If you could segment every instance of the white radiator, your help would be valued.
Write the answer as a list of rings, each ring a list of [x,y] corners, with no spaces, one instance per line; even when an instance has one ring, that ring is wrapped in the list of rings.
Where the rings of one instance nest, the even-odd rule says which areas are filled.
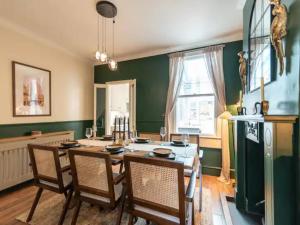
[[[44,134],[42,136],[36,137],[30,136],[26,137],[8,138],[4,139],[0,139],[0,191],[18,184],[29,180],[33,178],[33,176],[30,165],[30,160],[27,147],[28,144],[45,144],[49,145],[58,144],[67,140],[74,140],[74,131],[66,131],[64,132],[59,132]]]

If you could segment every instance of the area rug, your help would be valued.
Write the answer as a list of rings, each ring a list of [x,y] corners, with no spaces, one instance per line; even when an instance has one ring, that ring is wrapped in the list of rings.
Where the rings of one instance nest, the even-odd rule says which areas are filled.
[[[56,195],[45,201],[40,203],[37,207],[31,222],[28,224],[33,225],[57,225],[64,201],[63,195]],[[89,206],[91,205],[83,202],[81,208],[77,222],[77,225],[115,225],[119,210],[118,206],[114,211],[108,210],[101,210],[101,212],[97,206]],[[203,188],[203,196],[201,217],[201,221],[200,225],[212,225],[212,201],[211,192],[209,189]],[[64,223],[66,225],[70,225],[74,209],[70,209],[67,214]],[[26,220],[29,210],[16,217],[16,219],[26,224]],[[197,200],[200,192],[196,191],[195,196],[195,210],[198,214],[198,209],[199,205]],[[122,225],[127,225],[128,219],[128,214],[124,212],[122,220]],[[146,224],[145,220],[139,219],[134,225],[142,225]]]

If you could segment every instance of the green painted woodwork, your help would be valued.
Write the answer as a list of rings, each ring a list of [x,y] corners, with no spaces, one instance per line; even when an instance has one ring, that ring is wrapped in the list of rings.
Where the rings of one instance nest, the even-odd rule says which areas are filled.
[[[273,82],[265,86],[265,96],[270,104],[269,114],[278,115],[295,115],[299,116],[300,109],[299,100],[299,90],[300,54],[300,22],[299,18],[300,12],[300,0],[282,0],[281,2],[286,5],[288,12],[288,34],[284,41],[286,58],[285,59],[286,70],[282,77],[277,73],[272,75],[277,78]],[[286,186],[288,181],[297,181],[297,187],[296,185],[297,194],[291,189],[295,193],[289,193],[293,196],[295,196],[297,200],[298,210],[296,214],[298,219],[297,224],[300,224],[300,148],[299,143],[300,135],[298,121],[295,129],[294,152],[294,156],[283,159],[274,160],[274,169],[276,180],[274,181],[279,187],[286,184]],[[244,8],[243,17],[243,49],[248,54],[249,34],[249,27],[251,15],[251,10],[255,1],[256,0],[247,0]],[[260,102],[260,90],[255,91],[247,94],[244,98],[244,102],[248,112],[251,112],[255,102]],[[282,215],[290,215],[291,208],[278,209],[279,214],[275,215],[275,224],[288,224],[287,221],[278,221],[278,218],[283,218]],[[279,190],[275,190],[277,193],[274,201],[279,202],[279,206],[289,197]],[[283,168],[286,163],[286,168],[290,168],[290,173],[281,174],[281,170],[275,168]],[[277,63],[273,61],[272,67],[277,67]],[[290,205],[294,204],[291,201]]]
[[[40,130],[44,133],[51,132],[63,131],[68,130],[74,130],[75,132],[75,139],[79,139],[85,137],[85,128],[90,127],[92,127],[92,120],[83,120],[81,121],[73,121],[51,122],[40,123],[20,124],[10,124],[0,125],[0,138],[17,137],[17,136],[30,135],[31,131],[34,130]]]
[[[246,176],[245,172],[244,167],[246,163],[246,158],[245,149],[246,145],[245,138],[245,123],[243,122],[239,122],[239,121],[235,123],[235,131],[239,138],[237,138],[237,146],[238,146],[235,150],[235,168],[236,188],[236,197],[235,195],[236,207],[240,210],[246,211],[246,197],[245,199],[246,193]]]
[[[159,132],[160,127],[163,125],[163,115],[165,111],[169,77],[169,60],[168,55],[160,55],[127,61],[119,62],[118,71],[114,72],[110,71],[106,65],[95,66],[94,72],[95,72],[94,83],[103,83],[111,81],[134,79],[137,81],[137,113],[136,117],[137,128],[139,131],[150,132]],[[239,91],[241,88],[238,67],[239,67],[237,53],[242,50],[242,41],[234,41],[236,42],[225,43],[223,58],[223,64],[226,93],[226,98],[228,106],[228,110],[234,115],[236,112],[236,104],[239,100]],[[221,153],[220,149],[204,149],[204,153],[203,172],[212,175],[219,175],[221,168]],[[233,147],[231,147],[232,151],[231,150],[232,163],[231,168],[234,169],[234,158]],[[233,146],[232,140],[229,145]]]
[[[265,98],[269,101],[270,107],[268,114],[273,115],[299,115],[299,81],[300,59],[300,28],[299,15],[300,11],[299,0],[281,0],[287,7],[289,13],[288,24],[288,34],[285,40],[286,66],[286,70],[282,76],[279,75],[277,70],[276,74],[271,74],[276,80],[266,85],[265,86]],[[243,49],[247,54],[249,50],[249,27],[254,0],[247,0],[244,9]],[[259,89],[246,94],[244,98],[244,102],[248,112],[251,113],[255,102],[261,102]],[[271,66],[276,68],[277,64],[275,59]]]

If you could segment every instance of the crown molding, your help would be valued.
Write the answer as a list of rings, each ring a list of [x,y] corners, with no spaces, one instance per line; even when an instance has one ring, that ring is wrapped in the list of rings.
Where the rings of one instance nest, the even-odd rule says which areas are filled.
[[[125,56],[117,57],[115,59],[119,62],[132,60],[142,58],[171,53],[181,51],[188,50],[214,45],[222,44],[242,40],[243,37],[242,30],[239,30],[227,36],[225,36],[210,40],[210,41],[199,42],[191,44],[186,45],[182,45],[166,48],[156,49],[156,50],[137,53],[129,54]],[[108,64],[106,63],[102,63],[96,62],[95,61],[94,66]]]
[[[73,52],[68,49],[61,46],[54,42],[42,37],[27,29],[4,19],[2,18],[0,18],[0,25],[1,27],[19,34],[24,36],[28,38],[38,42],[44,45],[57,50],[67,55],[82,61],[89,63],[93,63],[92,61]]]

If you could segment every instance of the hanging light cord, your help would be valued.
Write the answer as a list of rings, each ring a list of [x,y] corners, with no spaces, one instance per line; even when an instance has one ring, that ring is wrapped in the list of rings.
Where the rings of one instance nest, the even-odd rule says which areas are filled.
[[[112,48],[113,52],[112,53],[114,59],[115,53],[115,34],[114,36],[115,30],[115,17],[113,20],[113,50]]]
[[[98,14],[98,20],[97,33],[97,40],[98,46],[97,44],[97,49],[99,52],[99,21],[100,19]]]

